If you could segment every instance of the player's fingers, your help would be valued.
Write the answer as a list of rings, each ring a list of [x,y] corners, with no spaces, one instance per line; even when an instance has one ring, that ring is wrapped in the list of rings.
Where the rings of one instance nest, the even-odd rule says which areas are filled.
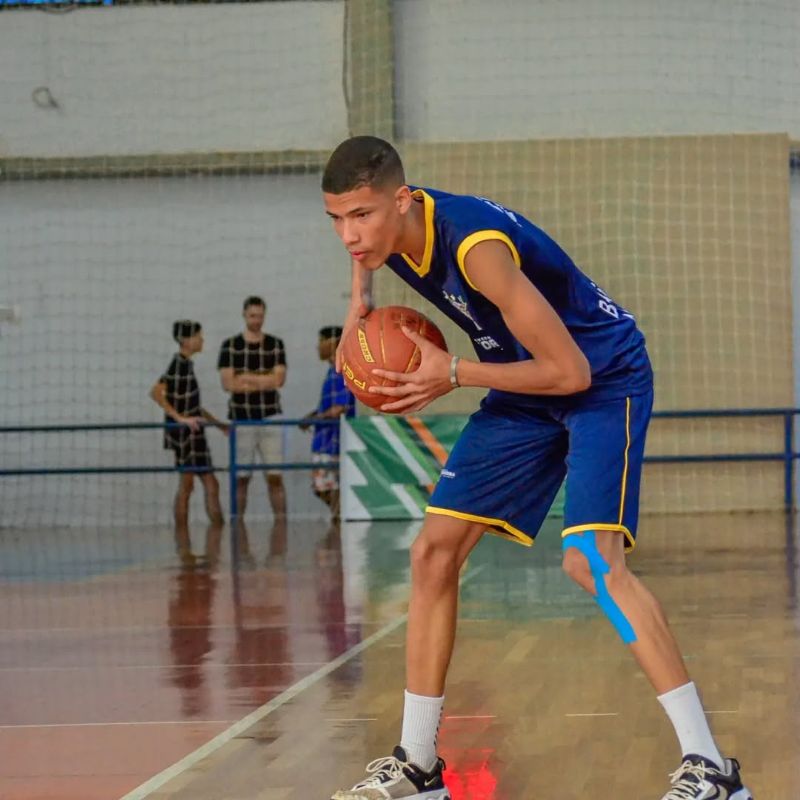
[[[369,393],[398,397],[403,397],[420,391],[420,386],[413,384],[408,383],[397,386],[370,386]]]
[[[373,375],[400,383],[409,383],[415,380],[413,373],[402,373],[384,370],[379,368],[376,368],[371,371]]]
[[[402,411],[407,412],[417,410],[427,404],[427,398],[419,394],[415,394],[393,402],[381,405],[381,411],[396,412]]]
[[[405,336],[416,344],[421,347],[425,345],[430,345],[431,343],[417,332],[412,330],[405,326],[401,326],[401,329]]]

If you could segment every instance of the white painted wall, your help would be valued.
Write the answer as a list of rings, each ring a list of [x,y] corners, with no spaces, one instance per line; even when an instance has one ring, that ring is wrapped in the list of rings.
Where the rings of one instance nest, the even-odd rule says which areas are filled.
[[[398,133],[409,139],[448,141],[749,131],[785,131],[800,138],[800,86],[795,79],[800,63],[800,5],[792,0],[614,0],[496,0],[397,0],[395,8]],[[0,32],[0,155],[85,155],[332,147],[348,132],[342,80],[344,2],[303,2],[89,8],[65,14],[4,10]],[[31,96],[38,87],[47,87],[60,108],[41,108]]]
[[[0,335],[0,424],[8,425],[137,421],[160,421],[161,414],[146,394],[177,349],[171,339],[171,322],[179,317],[197,318],[204,326],[207,350],[195,358],[204,404],[223,417],[226,397],[219,384],[215,363],[220,342],[241,329],[241,303],[246,294],[262,294],[268,305],[266,329],[285,340],[289,368],[283,399],[285,413],[298,417],[315,407],[324,369],[315,352],[318,328],[342,320],[349,291],[349,263],[322,210],[318,176],[102,181],[0,183],[0,263],[3,274],[1,295],[22,306],[22,324],[1,326]],[[0,481],[1,524],[11,525],[37,516],[50,499],[61,520],[108,513],[130,514],[132,507],[142,524],[168,518],[168,493],[152,494],[152,488],[174,483],[172,476],[96,480],[47,478],[47,490],[37,496],[33,481]],[[130,434],[70,434],[0,437],[0,461],[11,466],[87,466],[91,464],[170,464],[169,454],[162,450],[159,431]],[[310,438],[294,430],[290,438],[290,456],[306,461]],[[209,434],[217,464],[227,464],[224,439],[214,431]],[[318,502],[307,493],[308,473],[302,476],[302,509],[316,510]],[[127,487],[131,493],[117,509],[113,499]]]
[[[239,151],[332,147],[348,133],[342,79],[343,2],[271,2],[210,5],[144,5],[140,7],[85,8],[62,14],[7,9],[0,20],[0,156],[73,156],[204,151]],[[41,108],[32,96],[37,87],[48,87],[59,108]]]
[[[395,3],[398,121],[402,136],[417,140],[452,141],[563,137],[783,131],[800,138],[800,84],[796,79],[800,65],[800,5],[794,0],[668,0],[453,0],[449,2],[402,0]]]

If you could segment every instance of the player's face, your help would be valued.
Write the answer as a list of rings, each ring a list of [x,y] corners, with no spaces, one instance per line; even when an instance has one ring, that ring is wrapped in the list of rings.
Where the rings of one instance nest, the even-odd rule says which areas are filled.
[[[189,337],[187,337],[181,340],[181,347],[183,351],[188,352],[189,355],[193,355],[201,352],[203,348],[204,340],[202,331],[199,332]]]
[[[192,348],[192,353],[198,353],[202,352],[204,341],[203,335],[202,331],[200,331],[189,339],[191,350]]]
[[[325,361],[329,360],[335,352],[338,341],[336,338],[319,338],[318,343],[318,352],[320,360]]]
[[[243,312],[243,317],[247,328],[250,332],[255,333],[261,332],[264,323],[265,315],[265,308],[259,305],[249,305]]]
[[[395,189],[363,186],[354,190],[340,194],[323,193],[326,212],[332,220],[334,229],[354,260],[367,269],[374,270],[382,266],[390,254],[397,251],[396,244],[402,234],[406,214],[412,201],[408,187],[404,186]]]

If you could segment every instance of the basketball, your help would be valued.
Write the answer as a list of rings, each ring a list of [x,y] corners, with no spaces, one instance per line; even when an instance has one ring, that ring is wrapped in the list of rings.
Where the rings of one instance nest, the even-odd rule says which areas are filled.
[[[372,370],[377,368],[404,373],[412,372],[418,368],[421,358],[418,346],[400,330],[404,326],[426,338],[439,348],[447,350],[446,342],[440,330],[430,319],[413,309],[401,306],[386,306],[373,310],[348,332],[342,343],[342,372],[347,386],[360,401],[371,408],[378,409],[384,404],[394,399],[387,396],[368,392],[371,386],[396,386],[397,382],[373,375]]]

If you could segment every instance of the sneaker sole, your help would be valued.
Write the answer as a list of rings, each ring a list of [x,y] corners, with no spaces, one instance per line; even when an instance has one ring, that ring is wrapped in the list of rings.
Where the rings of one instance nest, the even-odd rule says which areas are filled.
[[[753,796],[749,789],[745,787],[740,790],[730,797],[730,800],[753,800]]]
[[[412,795],[405,796],[402,800],[451,800],[451,796],[448,789],[444,788],[445,789],[438,789]]]

